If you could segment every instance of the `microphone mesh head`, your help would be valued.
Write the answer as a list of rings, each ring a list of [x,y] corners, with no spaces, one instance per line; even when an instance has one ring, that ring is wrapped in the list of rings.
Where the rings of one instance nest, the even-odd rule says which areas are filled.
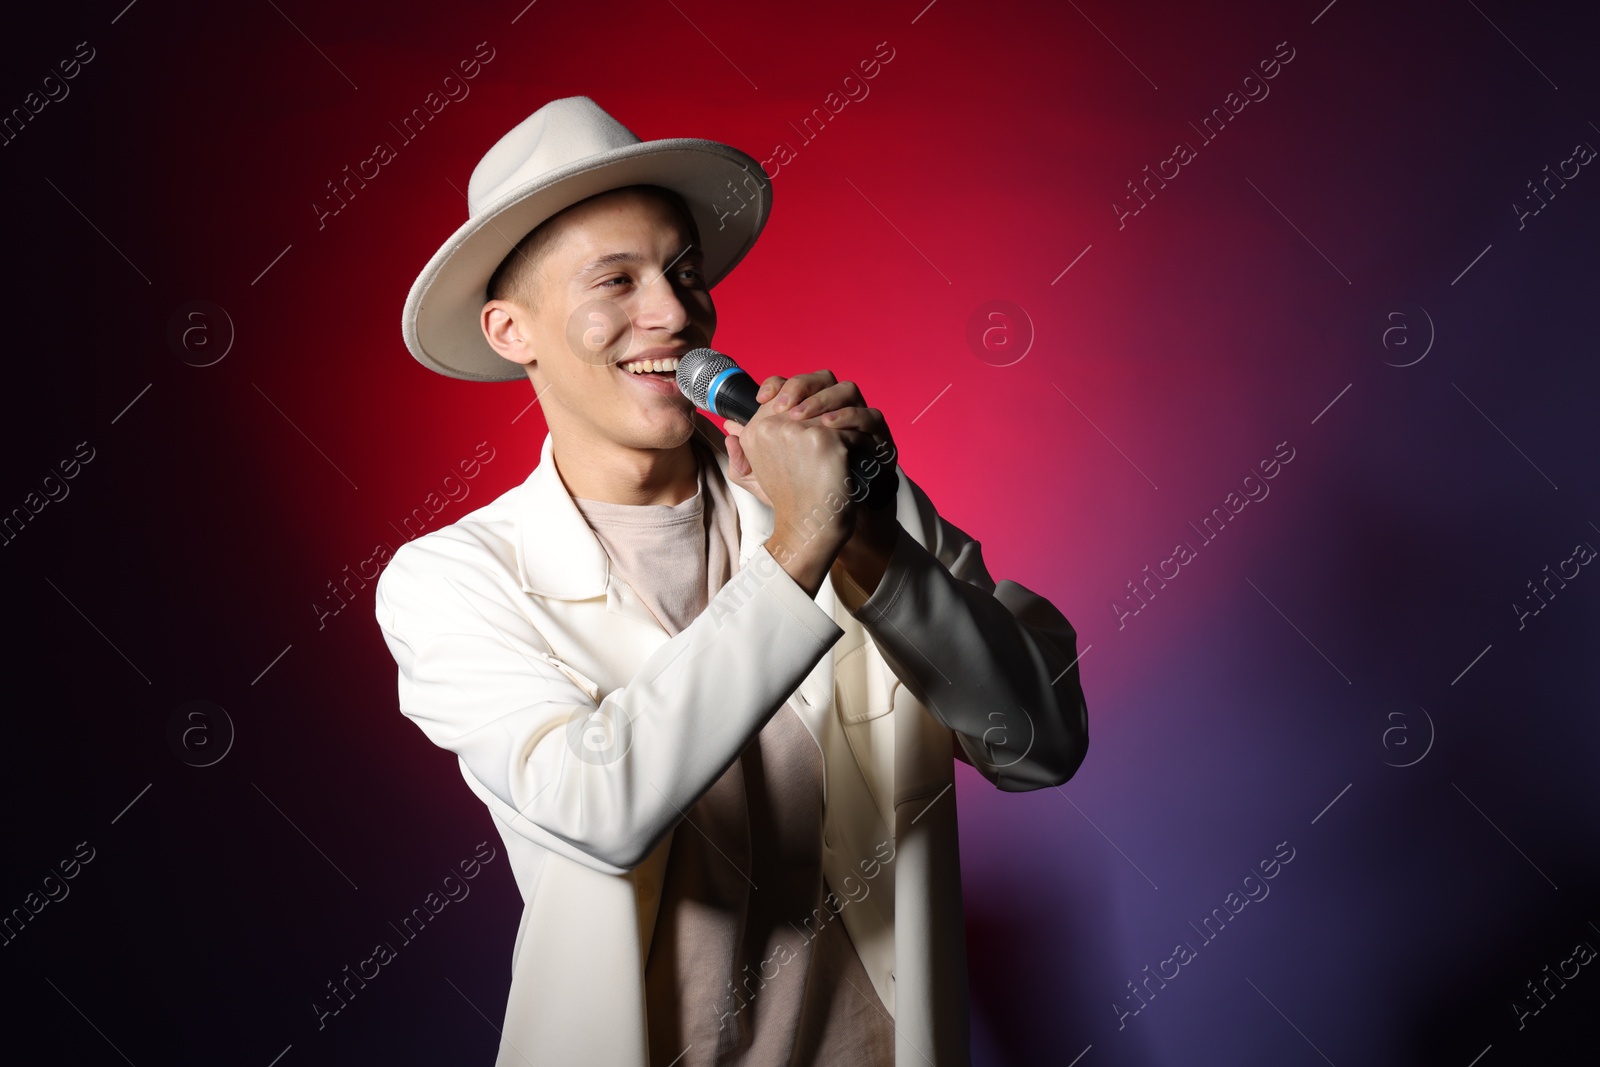
[[[725,370],[737,368],[737,364],[729,357],[710,348],[700,347],[688,351],[680,358],[676,373],[676,381],[681,391],[701,410],[710,410],[708,391],[712,380]]]

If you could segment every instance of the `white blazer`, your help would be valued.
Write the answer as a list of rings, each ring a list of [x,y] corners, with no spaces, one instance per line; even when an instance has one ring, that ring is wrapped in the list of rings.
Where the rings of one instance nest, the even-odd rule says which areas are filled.
[[[494,817],[525,905],[512,956],[512,979],[496,1067],[535,1064],[648,1067],[644,973],[674,827],[786,701],[808,727],[824,757],[824,869],[831,895],[819,920],[842,921],[896,1030],[896,1064],[964,1067],[969,1063],[966,970],[951,735],[975,767],[1002,790],[1021,791],[1062,783],[1076,771],[1087,746],[1087,727],[1072,626],[1049,602],[1014,582],[989,578],[977,542],[945,520],[902,470],[896,505],[903,532],[879,587],[863,605],[859,590],[824,582],[813,600],[763,547],[774,526],[771,509],[730,480],[740,525],[739,570],[689,626],[670,639],[629,586],[609,573],[608,559],[556,473],[547,434],[539,463],[525,482],[457,521],[401,546],[376,583],[376,616],[399,670],[399,707],[435,744],[458,755],[462,776]],[[697,412],[695,420],[726,475],[728,460],[721,430]]]

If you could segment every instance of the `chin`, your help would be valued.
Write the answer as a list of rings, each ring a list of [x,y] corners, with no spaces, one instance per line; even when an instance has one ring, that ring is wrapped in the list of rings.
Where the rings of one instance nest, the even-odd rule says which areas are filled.
[[[695,430],[690,418],[691,407],[684,410],[684,419],[673,416],[662,418],[652,418],[646,425],[638,426],[634,435],[636,447],[667,450],[680,447],[694,436]]]

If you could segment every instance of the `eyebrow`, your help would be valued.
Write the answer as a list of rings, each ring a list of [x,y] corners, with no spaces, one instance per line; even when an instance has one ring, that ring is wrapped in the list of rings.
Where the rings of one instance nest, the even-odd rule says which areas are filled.
[[[583,278],[619,263],[642,263],[645,259],[635,251],[623,251],[602,255],[583,266],[574,277]],[[691,245],[672,262],[675,264],[686,259],[698,262],[704,255],[697,246]]]
[[[599,271],[614,264],[624,262],[635,263],[640,261],[640,257],[634,252],[617,252],[601,256],[587,264],[577,272],[577,276],[582,277]]]

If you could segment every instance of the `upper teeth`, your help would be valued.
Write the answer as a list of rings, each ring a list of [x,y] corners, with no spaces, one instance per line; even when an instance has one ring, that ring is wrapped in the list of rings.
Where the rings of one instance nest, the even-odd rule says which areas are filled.
[[[646,359],[627,362],[621,365],[623,370],[633,373],[660,372],[675,372],[679,361],[677,357],[669,357],[658,359]]]

